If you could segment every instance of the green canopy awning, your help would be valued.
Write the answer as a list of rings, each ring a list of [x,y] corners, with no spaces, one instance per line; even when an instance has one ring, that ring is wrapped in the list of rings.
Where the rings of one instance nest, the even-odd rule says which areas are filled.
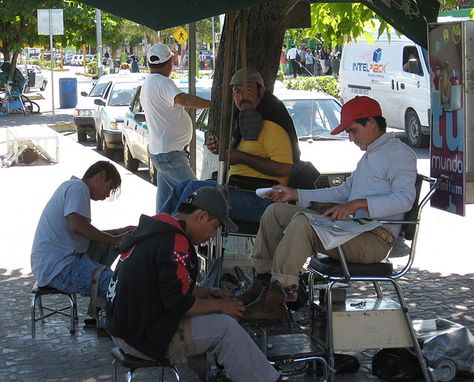
[[[161,30],[171,27],[185,24],[221,14],[227,11],[256,6],[266,1],[262,0],[177,0],[80,0],[81,2],[143,25],[147,26],[155,30]],[[433,0],[359,0],[392,25],[399,31],[425,48],[427,45],[427,23],[436,21],[439,9],[439,1]],[[311,2],[325,2],[320,0],[311,0]],[[339,0],[343,2],[350,2],[350,0]],[[326,2],[338,2],[332,0]]]

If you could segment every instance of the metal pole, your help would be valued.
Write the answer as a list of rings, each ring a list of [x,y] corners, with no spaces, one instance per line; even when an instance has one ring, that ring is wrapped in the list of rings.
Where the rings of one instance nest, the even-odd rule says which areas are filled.
[[[102,38],[101,17],[101,11],[100,9],[96,9],[96,29],[97,47],[96,58],[97,60],[98,74],[100,77],[103,73],[102,56],[103,45],[102,47]]]
[[[188,51],[188,90],[190,94],[196,94],[196,32],[195,23],[190,23],[189,26]],[[196,115],[196,109],[190,109],[189,111],[193,125],[193,135],[191,143],[190,158],[191,167],[196,174],[196,171]]]
[[[52,113],[53,125],[55,122],[55,108],[54,101],[55,103],[54,96],[54,64],[55,60],[53,48],[53,44],[52,23],[52,10],[50,9],[48,13],[49,15],[49,21],[50,41],[50,45],[51,73],[51,80],[52,102]]]
[[[212,35],[212,58],[213,64],[212,69],[215,70],[215,21],[214,17],[211,17]]]

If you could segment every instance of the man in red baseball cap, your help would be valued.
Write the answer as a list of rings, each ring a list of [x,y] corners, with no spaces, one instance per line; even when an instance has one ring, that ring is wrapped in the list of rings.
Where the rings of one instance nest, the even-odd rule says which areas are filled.
[[[297,290],[299,273],[307,259],[313,253],[324,253],[338,260],[337,248],[325,248],[306,215],[297,213],[302,212],[315,214],[314,210],[308,209],[313,202],[335,204],[322,213],[336,220],[345,220],[351,217],[381,220],[402,220],[405,213],[410,210],[415,200],[416,156],[414,152],[391,133],[386,133],[386,122],[378,102],[370,97],[362,96],[351,100],[342,107],[341,122],[331,133],[335,135],[345,131],[349,134],[349,139],[366,152],[359,161],[356,170],[340,186],[324,189],[300,190],[282,186],[274,186],[275,192],[271,195],[274,202],[297,201],[296,205],[281,203],[273,203],[266,210],[260,221],[260,225],[253,251],[253,262],[259,279],[271,279],[272,283],[278,283],[290,292]],[[401,225],[392,224],[380,226],[371,231],[364,232],[344,243],[342,247],[349,263],[376,263],[386,258],[391,250],[394,240],[400,234]],[[252,320],[275,319],[285,311],[281,306],[261,297],[260,302],[250,304],[243,319]],[[259,290],[264,283],[256,281],[251,295],[258,296]],[[287,294],[293,297],[294,293]]]

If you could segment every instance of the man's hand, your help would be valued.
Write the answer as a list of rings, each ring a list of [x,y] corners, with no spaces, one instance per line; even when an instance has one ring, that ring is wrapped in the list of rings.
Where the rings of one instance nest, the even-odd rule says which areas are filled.
[[[328,216],[335,220],[347,220],[348,216],[354,214],[357,210],[362,209],[367,209],[368,205],[366,199],[355,199],[355,200],[328,208],[323,215]]]
[[[210,288],[208,291],[208,297],[218,299],[226,299],[230,298],[230,293],[227,291],[223,289],[215,288]]]
[[[245,312],[245,307],[242,301],[235,299],[226,299],[228,300],[222,299],[224,300],[219,300],[220,306],[220,313],[229,315],[230,316],[234,318],[242,318]]]
[[[218,154],[219,150],[219,142],[216,136],[212,135],[209,135],[207,141],[206,147],[214,154]]]
[[[277,185],[272,188],[275,191],[271,191],[268,193],[273,202],[283,202],[294,201],[298,200],[298,195],[297,190],[286,186]]]

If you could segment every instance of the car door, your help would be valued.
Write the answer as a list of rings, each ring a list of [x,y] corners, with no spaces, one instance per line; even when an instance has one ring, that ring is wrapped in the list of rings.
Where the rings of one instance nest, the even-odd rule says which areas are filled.
[[[102,127],[101,123],[102,115],[101,115],[103,110],[105,106],[99,105],[95,105],[94,112],[94,117],[95,125],[96,129],[99,134],[102,134]],[[109,82],[106,89],[103,94],[100,98],[106,104],[107,104],[107,100],[110,94],[112,86],[112,82]]]
[[[146,126],[146,122],[142,123],[139,123],[134,120],[134,116],[138,113],[142,113],[143,111],[140,101],[140,97],[141,87],[138,87],[133,97],[125,119],[125,125],[126,135],[130,149],[134,158],[138,159],[143,163],[148,164],[148,130]]]

